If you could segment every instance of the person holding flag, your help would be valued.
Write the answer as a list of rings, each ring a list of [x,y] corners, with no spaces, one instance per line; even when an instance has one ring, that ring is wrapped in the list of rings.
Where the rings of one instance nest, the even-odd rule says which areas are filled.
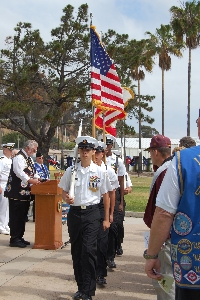
[[[70,191],[72,176],[72,167],[68,167],[61,179],[59,185],[62,189],[62,194],[63,200],[71,206],[68,213],[67,222],[70,239],[73,264],[75,279],[77,283],[78,289],[73,298],[75,300],[81,299],[86,300],[92,300],[92,296],[95,295],[96,283],[97,251],[97,237],[99,230],[101,216],[100,218],[99,205],[101,197],[103,197],[105,213],[103,223],[103,229],[105,230],[110,227],[109,216],[110,201],[108,195],[108,191],[111,190],[111,185],[107,175],[100,167],[93,163],[92,157],[95,153],[95,147],[98,145],[97,140],[89,136],[80,136],[75,139],[80,156],[80,162],[76,164],[75,180],[74,185],[74,197],[70,196],[71,192]]]
[[[106,284],[106,280],[105,278],[107,275],[107,264],[106,260],[107,260],[108,239],[108,235],[109,229],[106,230],[106,232],[103,228],[102,223],[104,219],[105,210],[104,207],[103,198],[101,198],[101,200],[99,204],[99,208],[101,216],[101,224],[99,230],[97,241],[97,284],[102,285]],[[94,149],[96,150],[95,155],[95,161],[97,165],[101,167],[104,172],[106,172],[110,181],[112,189],[109,191],[110,203],[110,221],[112,224],[113,220],[113,216],[115,203],[115,192],[119,185],[118,179],[116,174],[112,168],[104,164],[102,160],[104,156],[106,147],[105,143],[99,141],[98,146]]]
[[[107,147],[106,151],[106,163],[107,165],[112,167],[117,175],[118,177],[119,184],[119,188],[116,189],[116,196],[114,213],[113,222],[111,225],[109,232],[109,239],[107,257],[107,263],[109,268],[116,268],[116,265],[114,261],[117,249],[118,224],[119,215],[122,211],[123,213],[124,205],[124,177],[126,173],[125,165],[123,163],[122,159],[115,155],[112,151],[113,143],[117,140],[113,136],[106,134],[106,143]]]

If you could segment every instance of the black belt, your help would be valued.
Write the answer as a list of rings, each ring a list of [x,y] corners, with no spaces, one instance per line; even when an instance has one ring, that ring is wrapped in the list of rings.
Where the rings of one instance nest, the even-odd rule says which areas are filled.
[[[71,210],[88,210],[98,208],[98,204],[94,204],[94,205],[85,206],[87,205],[76,206],[72,206],[71,204],[70,209]]]

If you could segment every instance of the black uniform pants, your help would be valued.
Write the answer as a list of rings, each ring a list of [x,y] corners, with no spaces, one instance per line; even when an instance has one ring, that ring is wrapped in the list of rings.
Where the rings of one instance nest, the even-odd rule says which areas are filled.
[[[100,214],[99,210],[98,205],[92,205],[84,209],[77,207],[71,206],[68,214],[67,221],[71,245],[71,252],[72,256],[75,279],[77,283],[78,289],[80,291],[84,294],[92,296],[95,295],[96,285],[96,279],[97,257],[97,237],[100,225]]]
[[[100,201],[99,207],[101,219],[100,226],[97,239],[97,276],[101,276],[106,277],[107,275],[107,262],[106,264],[107,257],[108,241],[108,237],[109,229],[108,229],[104,231],[103,227],[104,213],[104,207],[103,200]]]
[[[118,228],[117,243],[117,249],[120,249],[122,242],[123,244],[124,234],[124,223],[123,225],[125,214],[125,200],[123,200],[123,211],[119,211],[118,214]]]
[[[25,231],[25,227],[26,221],[27,216],[30,203],[30,201],[25,201],[9,199],[9,218],[10,236],[10,242],[16,242],[20,240],[23,236]]]
[[[109,230],[108,239],[108,246],[107,255],[107,259],[114,259],[115,257],[117,247],[118,231],[118,224],[119,212],[120,194],[119,187],[116,191],[116,196],[114,212],[113,217],[113,221],[110,226]]]

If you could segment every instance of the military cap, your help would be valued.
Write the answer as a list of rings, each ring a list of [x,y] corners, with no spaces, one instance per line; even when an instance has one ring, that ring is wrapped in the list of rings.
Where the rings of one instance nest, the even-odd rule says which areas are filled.
[[[106,144],[104,142],[98,141],[98,143],[97,147],[95,147],[96,152],[104,152],[106,148]]]
[[[88,136],[79,136],[81,137],[77,137],[75,141],[78,146],[79,149],[95,149],[96,146],[98,146],[98,143],[96,139],[92,137]]]
[[[113,136],[108,134],[104,135],[106,136],[106,145],[113,144],[115,141],[116,143],[116,138]]]
[[[9,150],[13,150],[14,148],[15,143],[4,143],[6,144],[2,144],[3,149],[4,148],[8,148]]]

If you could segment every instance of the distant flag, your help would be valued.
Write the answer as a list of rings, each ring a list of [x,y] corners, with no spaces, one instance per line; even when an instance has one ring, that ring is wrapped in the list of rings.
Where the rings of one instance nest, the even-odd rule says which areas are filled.
[[[91,38],[91,84],[92,104],[96,107],[95,114],[95,125],[99,128],[103,129],[103,120],[100,115],[104,112],[105,117],[108,112],[112,112],[115,113],[111,117],[107,118],[107,123],[105,124],[108,128],[112,122],[116,120],[115,114],[119,116],[117,119],[121,119],[125,118],[126,114],[124,110],[124,105],[123,94],[119,78],[117,74],[116,69],[112,61],[101,42],[97,32],[94,26],[91,26],[90,30]]]
[[[149,162],[148,159],[146,159],[143,155],[143,164],[147,166],[148,166]]]

